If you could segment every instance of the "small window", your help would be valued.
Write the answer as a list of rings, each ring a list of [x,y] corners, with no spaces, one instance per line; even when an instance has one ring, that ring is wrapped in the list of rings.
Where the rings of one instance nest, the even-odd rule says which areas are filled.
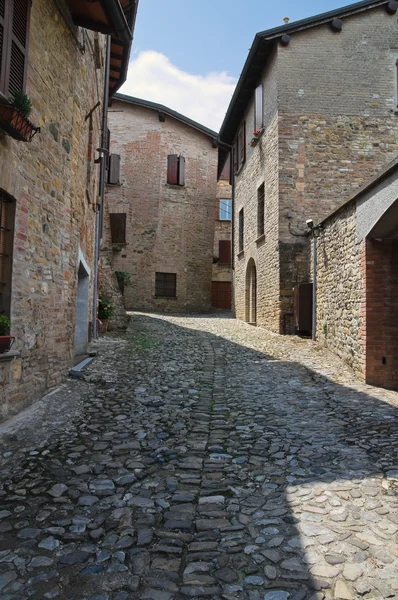
[[[110,220],[111,232],[111,237],[112,243],[117,244],[122,244],[126,243],[126,213],[109,213]]]
[[[222,220],[231,220],[232,216],[232,199],[220,199],[219,202],[219,219]]]
[[[15,210],[15,200],[0,189],[0,315],[3,314],[10,317],[11,299],[12,267],[13,249]]]
[[[239,223],[238,244],[238,251],[242,253],[244,246],[244,209],[242,208],[239,212],[239,219],[238,223]]]
[[[183,156],[173,155],[168,155],[167,172],[167,183],[169,184],[183,186],[185,185],[185,159]]]
[[[155,296],[164,297],[176,297],[176,273],[166,273],[156,272],[155,287]]]
[[[264,235],[264,229],[265,207],[265,190],[264,183],[257,189],[257,233],[259,237]]]
[[[114,154],[110,154],[109,157],[108,183],[115,185],[120,185],[120,155]]]
[[[235,141],[234,150],[234,169],[237,173],[243,164],[244,164],[246,156],[246,127],[245,122],[242,123]]]
[[[231,265],[231,241],[229,240],[220,240],[219,243],[219,264]]]
[[[255,109],[254,114],[255,112],[254,125],[254,131],[262,130],[263,124],[263,85],[261,84],[255,89]]]
[[[31,0],[11,0],[4,2],[4,0],[0,0],[0,90],[8,99],[13,91],[24,91],[25,87],[27,64],[27,54],[29,23]]]

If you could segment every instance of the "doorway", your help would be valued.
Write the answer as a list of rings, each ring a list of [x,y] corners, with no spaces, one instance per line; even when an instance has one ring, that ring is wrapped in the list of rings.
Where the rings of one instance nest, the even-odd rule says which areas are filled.
[[[75,343],[75,348],[74,355],[78,356],[86,354],[87,349],[88,337],[89,311],[89,284],[90,280],[88,267],[81,259],[79,262],[76,307]]]
[[[247,267],[246,276],[246,321],[251,324],[255,325],[257,321],[257,279],[256,268],[254,260],[250,259]]]

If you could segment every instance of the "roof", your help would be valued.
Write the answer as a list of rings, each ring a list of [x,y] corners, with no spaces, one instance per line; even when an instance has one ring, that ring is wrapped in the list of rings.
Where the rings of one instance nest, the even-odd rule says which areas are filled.
[[[109,83],[109,91],[110,97],[119,89],[126,79],[129,59],[138,4],[139,0],[90,0],[90,2],[83,2],[79,0],[66,0],[74,23],[79,26],[111,36],[110,78]]]
[[[161,104],[118,93],[114,97],[114,99],[157,111],[162,114],[167,115],[203,133],[211,138],[216,142],[218,133],[187,117]]]
[[[329,23],[335,18],[341,18],[388,4],[390,0],[363,0],[363,1],[311,17],[257,33],[255,37],[236,87],[220,130],[219,139],[224,143],[232,145],[235,135],[254,90],[257,85],[262,72],[272,52],[275,43],[285,34],[289,35],[315,27],[325,23]],[[226,150],[220,149],[220,164],[221,168],[225,161]]]
[[[364,194],[369,191],[391,175],[396,171],[398,171],[398,157],[389,163],[380,171],[373,177],[366,182],[351,196],[339,206],[335,209],[326,217],[318,224],[324,224],[341,210],[346,207],[350,204],[358,200]]]

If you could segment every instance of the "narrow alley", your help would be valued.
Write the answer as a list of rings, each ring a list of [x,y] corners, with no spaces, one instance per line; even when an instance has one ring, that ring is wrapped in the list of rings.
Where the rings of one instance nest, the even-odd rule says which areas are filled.
[[[95,343],[98,354],[81,380],[70,380],[40,402],[0,426],[1,473],[0,490],[0,596],[2,600],[129,600],[185,600],[192,597],[219,600],[385,599],[398,597],[398,394],[358,383],[338,359],[298,338],[277,336],[224,316],[174,316],[135,314],[126,335],[108,335]]]

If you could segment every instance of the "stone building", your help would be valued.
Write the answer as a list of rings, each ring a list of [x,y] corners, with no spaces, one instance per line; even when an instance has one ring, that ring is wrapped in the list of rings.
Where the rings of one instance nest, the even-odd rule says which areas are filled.
[[[398,163],[398,158],[363,187],[345,203],[320,223],[319,236],[315,238],[317,259],[316,276],[317,297],[316,304],[316,338],[346,361],[367,383],[398,390]]]
[[[95,249],[100,200],[98,196],[99,172],[97,149],[101,147],[101,132],[106,114],[106,96],[115,92],[125,79],[137,4],[124,0],[102,0],[89,3],[71,0],[0,1],[0,160],[0,210],[1,218],[0,241],[0,313],[11,318],[11,334],[16,340],[11,352],[0,355],[0,420],[11,416],[61,382],[74,362],[74,356],[85,352],[95,309]],[[27,92],[32,102],[31,123],[19,114],[18,120],[9,120],[10,99],[14,90]],[[110,57],[110,71],[107,77],[108,52]]]
[[[213,256],[212,281],[212,308],[231,310],[232,294],[231,244],[232,232],[231,222],[232,216],[232,191],[230,183],[230,164],[228,160],[217,183],[216,197],[217,201],[216,206],[216,213]]]
[[[344,8],[262,32],[256,35],[220,132],[219,141],[234,147],[234,229],[233,233],[235,306],[237,318],[257,323],[277,332],[293,333],[293,286],[307,280],[306,238],[302,236],[307,218],[321,220],[365,182],[393,159],[398,150],[397,75],[398,43],[397,2],[385,0],[366,0]],[[227,151],[221,145],[221,166]]]
[[[124,291],[126,308],[131,309],[172,312],[177,311],[207,311],[211,305],[211,280],[214,238],[214,214],[216,201],[217,151],[215,141],[217,134],[205,127],[162,105],[118,94],[112,102],[109,114],[111,142],[109,185],[107,189],[108,221],[108,243],[103,246],[106,253],[112,245],[114,271],[130,274],[131,282]]]

